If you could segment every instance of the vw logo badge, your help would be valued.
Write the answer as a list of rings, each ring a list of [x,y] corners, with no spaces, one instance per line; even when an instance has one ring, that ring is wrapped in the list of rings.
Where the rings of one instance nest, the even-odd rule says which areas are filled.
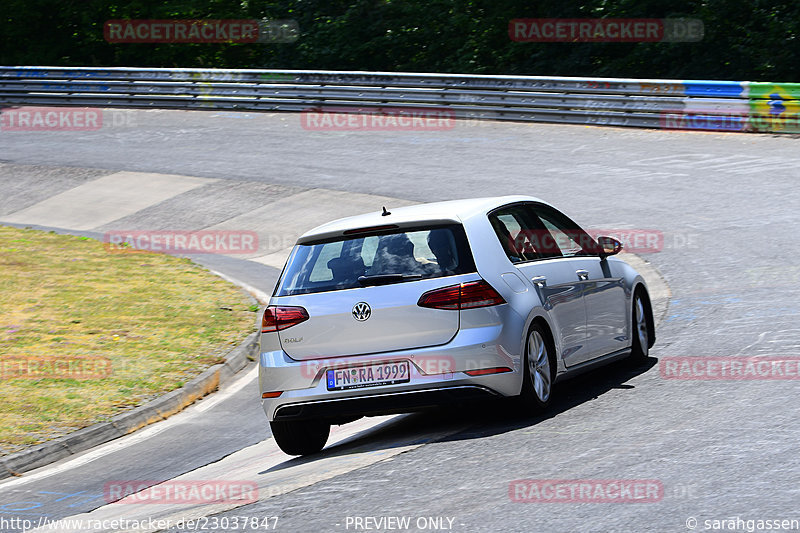
[[[371,309],[369,305],[365,302],[358,302],[353,308],[352,313],[355,319],[359,321],[365,321],[370,318],[371,314]]]

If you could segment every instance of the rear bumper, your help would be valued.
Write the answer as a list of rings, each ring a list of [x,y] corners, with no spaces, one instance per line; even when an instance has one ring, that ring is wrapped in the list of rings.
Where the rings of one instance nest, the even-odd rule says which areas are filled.
[[[269,420],[309,419],[313,418],[344,419],[367,415],[407,412],[454,402],[498,396],[512,396],[519,393],[522,381],[522,369],[518,349],[506,348],[511,342],[505,342],[506,329],[497,326],[461,330],[448,344],[426,348],[306,361],[297,361],[290,358],[281,350],[261,352],[259,363],[259,381],[260,393],[280,393],[279,397],[262,399],[262,406]],[[409,367],[409,382],[345,390],[327,390],[326,371],[366,365],[406,361]],[[476,376],[470,376],[464,371],[501,367],[512,369],[506,372]],[[511,337],[519,343],[519,335]]]
[[[466,401],[494,398],[499,397],[498,393],[483,387],[472,385],[468,386],[458,386],[435,389],[376,394],[352,398],[343,398],[284,404],[278,407],[273,420],[336,419],[364,416],[392,414],[428,409],[443,405]]]

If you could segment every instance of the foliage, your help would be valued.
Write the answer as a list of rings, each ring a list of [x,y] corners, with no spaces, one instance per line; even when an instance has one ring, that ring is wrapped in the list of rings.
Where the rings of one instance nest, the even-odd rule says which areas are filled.
[[[315,69],[632,77],[653,78],[800,81],[797,67],[800,63],[800,3],[788,0],[607,0],[407,0],[179,0],[173,3],[156,0],[4,0],[0,6],[0,65],[125,66]],[[103,38],[103,22],[122,18],[143,19],[262,18],[298,20],[301,36],[295,43],[255,44],[109,44]],[[705,24],[705,39],[696,43],[517,43],[508,38],[508,21],[515,18],[700,18]]]

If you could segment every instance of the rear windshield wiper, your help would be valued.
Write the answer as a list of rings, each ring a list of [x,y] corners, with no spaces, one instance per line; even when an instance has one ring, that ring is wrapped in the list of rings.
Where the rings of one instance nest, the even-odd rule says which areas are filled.
[[[381,275],[358,276],[358,282],[363,286],[368,286],[389,284],[399,282],[416,279],[422,279],[422,276],[418,274],[380,274]]]

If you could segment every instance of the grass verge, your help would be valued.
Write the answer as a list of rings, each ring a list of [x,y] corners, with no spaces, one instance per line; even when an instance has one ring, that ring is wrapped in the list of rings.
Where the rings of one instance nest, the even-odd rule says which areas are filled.
[[[256,307],[242,291],[187,259],[154,253],[108,251],[101,242],[87,238],[0,226],[0,433],[0,456],[110,418],[180,386],[218,362],[253,330]]]

